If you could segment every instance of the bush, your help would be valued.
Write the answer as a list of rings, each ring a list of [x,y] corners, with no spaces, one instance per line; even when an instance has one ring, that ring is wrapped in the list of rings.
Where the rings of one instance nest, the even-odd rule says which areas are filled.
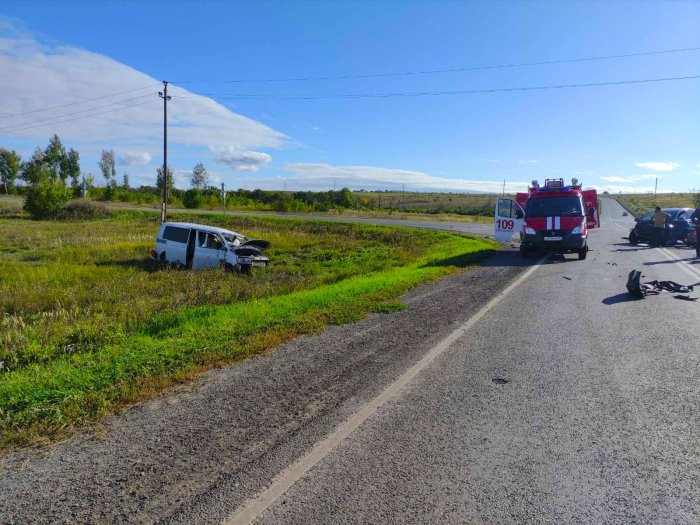
[[[75,200],[70,202],[61,209],[56,217],[64,220],[79,219],[90,219],[106,217],[112,215],[112,211],[107,208],[104,204],[92,201],[82,200]]]
[[[200,208],[203,203],[203,197],[199,189],[193,188],[184,192],[182,199],[185,208],[191,209]]]
[[[0,207],[0,218],[8,219],[11,218],[20,218],[24,213],[23,207],[15,206],[10,207]]]
[[[46,181],[34,185],[28,188],[24,205],[24,209],[35,219],[48,219],[58,217],[62,209],[69,199],[71,191],[60,182],[56,183]]]

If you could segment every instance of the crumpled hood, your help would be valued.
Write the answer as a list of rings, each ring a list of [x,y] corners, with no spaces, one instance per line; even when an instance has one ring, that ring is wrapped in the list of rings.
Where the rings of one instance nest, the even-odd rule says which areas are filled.
[[[264,240],[250,240],[246,242],[241,244],[233,249],[234,253],[238,255],[245,256],[258,255],[270,247],[271,242]]]

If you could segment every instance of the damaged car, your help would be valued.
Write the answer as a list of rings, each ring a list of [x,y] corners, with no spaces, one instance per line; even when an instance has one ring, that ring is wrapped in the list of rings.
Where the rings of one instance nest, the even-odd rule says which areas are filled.
[[[691,233],[694,229],[690,221],[690,216],[694,210],[689,208],[662,208],[661,211],[670,215],[671,219],[669,223],[665,226],[662,243],[666,246],[674,245],[681,242],[691,246]],[[654,235],[654,229],[652,219],[655,211],[649,211],[640,218],[635,218],[636,225],[631,229],[628,238],[629,242],[634,245],[640,243],[652,242]]]
[[[157,236],[155,249],[151,251],[151,258],[165,265],[193,269],[216,268],[221,267],[229,271],[244,273],[255,267],[266,267],[270,260],[261,253],[270,247],[269,241],[250,239],[236,232],[217,227],[194,223],[164,222],[160,226]]]

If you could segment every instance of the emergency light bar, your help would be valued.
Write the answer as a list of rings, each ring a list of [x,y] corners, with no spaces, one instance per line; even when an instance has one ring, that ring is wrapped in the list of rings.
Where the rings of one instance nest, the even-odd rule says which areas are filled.
[[[545,187],[548,188],[562,188],[564,187],[564,183],[563,179],[559,178],[561,179],[545,179]]]

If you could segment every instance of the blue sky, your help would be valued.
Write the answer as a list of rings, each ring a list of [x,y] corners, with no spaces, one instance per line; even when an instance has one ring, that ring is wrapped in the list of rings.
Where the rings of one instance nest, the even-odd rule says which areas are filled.
[[[700,75],[700,51],[571,63],[423,75],[307,81],[227,83],[221,81],[355,75],[499,65],[700,47],[700,3],[696,2],[199,2],[34,2],[0,2],[0,67],[0,146],[15,148],[25,156],[55,133],[81,152],[83,171],[96,173],[100,149],[113,148],[120,160],[119,172],[127,171],[135,183],[153,183],[156,167],[162,163],[161,102],[156,96],[158,80],[172,81],[170,162],[180,186],[187,186],[187,173],[197,161],[205,162],[214,182],[224,181],[230,187],[308,189],[337,187],[461,191],[497,191],[505,179],[509,190],[521,189],[533,178],[576,176],[587,185],[615,191],[651,191],[658,176],[660,190],[685,191],[700,184],[700,79],[600,87],[416,97],[296,100],[268,98],[236,99],[239,94],[280,97],[486,89],[604,82]],[[65,104],[71,105],[32,113],[27,112]]]

